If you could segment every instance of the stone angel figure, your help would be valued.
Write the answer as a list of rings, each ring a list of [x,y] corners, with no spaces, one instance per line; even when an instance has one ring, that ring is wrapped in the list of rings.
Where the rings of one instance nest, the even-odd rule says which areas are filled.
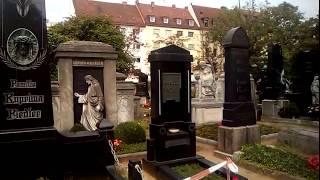
[[[97,128],[97,123],[99,123],[103,118],[104,103],[104,99],[101,87],[98,81],[91,75],[86,75],[84,78],[86,82],[89,86],[86,94],[82,95],[81,95],[76,92],[74,94],[78,99],[78,103],[82,103],[83,105],[82,113],[80,123],[89,131],[95,131]]]

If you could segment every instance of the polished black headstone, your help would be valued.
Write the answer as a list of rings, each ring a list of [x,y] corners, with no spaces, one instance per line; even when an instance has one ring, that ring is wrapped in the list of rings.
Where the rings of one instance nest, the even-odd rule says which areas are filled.
[[[47,33],[45,11],[45,4],[43,0],[22,1],[1,0],[1,4],[0,22],[1,26],[0,33],[0,41],[1,45],[0,50],[0,94],[1,98],[0,107],[0,131],[4,130],[43,127],[53,126],[53,119],[51,97],[51,87],[47,59]]]
[[[268,47],[268,64],[267,69],[265,82],[266,86],[263,91],[263,98],[266,99],[278,99],[282,93],[280,93],[285,91],[285,87],[286,86],[281,83],[281,74],[283,70],[283,64],[282,49],[280,45],[278,44],[269,44]]]
[[[250,125],[256,124],[255,111],[254,106],[252,102],[251,95],[250,81],[249,70],[249,40],[247,35],[244,29],[239,27],[229,30],[224,38],[223,45],[225,49],[225,63],[224,67],[225,75],[225,100],[223,114],[223,118],[222,125],[227,126],[234,127]]]
[[[151,67],[151,113],[150,138],[147,142],[148,154],[147,159],[151,161],[163,161],[195,156],[196,147],[195,146],[195,124],[191,122],[191,89],[190,77],[192,56],[191,56],[189,51],[174,45],[172,45],[151,52],[149,59]],[[171,130],[178,130],[178,132],[171,132]]]
[[[135,74],[137,77],[138,75],[138,80],[139,80],[137,84],[136,85],[136,92],[135,96],[143,97],[147,97],[145,98],[150,99],[149,93],[148,90],[148,75],[140,71],[142,70],[138,69]]]

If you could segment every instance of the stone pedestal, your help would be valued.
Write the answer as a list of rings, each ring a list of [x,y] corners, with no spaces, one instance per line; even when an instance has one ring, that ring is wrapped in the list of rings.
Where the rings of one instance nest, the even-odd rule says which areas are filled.
[[[133,121],[134,119],[134,99],[135,87],[133,83],[131,82],[122,81],[118,81],[117,84],[117,107],[118,113],[117,124],[124,122]]]
[[[217,122],[221,122],[223,117],[222,115],[223,109],[223,103],[219,102],[215,102],[214,99],[205,99],[193,98],[191,103],[192,113],[192,122],[196,123],[197,125],[202,124]]]
[[[278,113],[280,109],[287,105],[289,102],[289,100],[269,100],[267,99],[262,101],[262,114],[263,116],[278,117]]]
[[[142,119],[144,116],[144,112],[142,107],[140,103],[140,101],[141,97],[137,96],[134,96],[134,117],[135,121],[137,119]]]
[[[224,103],[222,102],[224,102],[225,94],[225,75],[226,74],[222,73],[217,81],[216,86],[216,88],[215,101],[220,102]]]
[[[231,127],[222,126],[218,128],[218,150],[227,153],[231,154],[236,151],[240,150],[242,145],[247,144],[261,143],[260,142],[261,140],[260,135],[260,131],[258,125],[253,125],[249,126]]]

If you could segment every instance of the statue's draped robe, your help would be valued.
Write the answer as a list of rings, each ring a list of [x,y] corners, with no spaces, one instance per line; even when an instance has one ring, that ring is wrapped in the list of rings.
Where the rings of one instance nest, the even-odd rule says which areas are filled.
[[[79,103],[83,103],[83,108],[80,123],[89,131],[93,131],[97,129],[97,123],[98,123],[103,119],[103,115],[104,105],[103,96],[101,88],[99,84],[93,84],[88,87],[88,92],[84,95],[80,95],[78,101]]]

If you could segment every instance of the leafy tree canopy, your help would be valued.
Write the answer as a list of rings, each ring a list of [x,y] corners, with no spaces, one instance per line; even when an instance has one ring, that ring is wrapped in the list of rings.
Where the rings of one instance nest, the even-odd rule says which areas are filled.
[[[319,46],[319,18],[311,18],[308,20],[304,21],[302,14],[299,12],[297,7],[285,2],[273,7],[269,7],[267,2],[264,6],[259,8],[255,5],[255,1],[253,0],[251,2],[241,9],[236,8],[232,9],[222,9],[219,15],[213,18],[213,25],[210,31],[211,40],[222,43],[223,38],[227,31],[234,27],[240,26],[247,30],[247,33],[249,37],[251,46],[250,52],[252,56],[256,56],[258,57],[266,55],[266,48],[268,43],[278,43],[282,46],[284,58],[288,60],[299,50],[305,48],[315,48]]]
[[[125,42],[125,38],[118,28],[113,25],[111,20],[104,16],[79,16],[75,17],[69,17],[66,21],[62,22],[48,28],[48,39],[49,47],[52,51],[54,49],[61,43],[72,40],[89,41],[96,41],[101,42],[112,45],[118,53],[117,67],[117,71],[120,72],[127,73],[132,66],[132,60],[129,54],[124,51],[126,45]]]

